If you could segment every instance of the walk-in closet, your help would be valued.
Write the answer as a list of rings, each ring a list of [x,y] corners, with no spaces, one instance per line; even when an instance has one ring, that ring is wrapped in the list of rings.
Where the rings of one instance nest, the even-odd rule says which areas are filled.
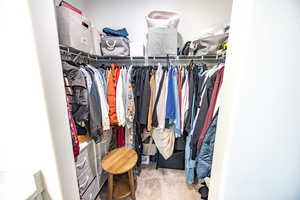
[[[0,146],[0,199],[57,200],[251,200],[283,199],[300,200],[298,173],[300,164],[298,114],[300,100],[298,78],[300,62],[297,58],[297,48],[300,43],[300,5],[297,1],[221,0],[169,0],[159,1],[131,0],[61,0],[39,1],[30,0],[14,3],[8,1],[0,3],[3,29],[0,39],[3,70],[0,81],[2,86],[1,111],[2,130]]]
[[[210,177],[220,100],[219,94],[222,85],[230,27],[231,1],[224,2],[220,7],[221,13],[212,10],[211,16],[204,16],[210,25],[194,24],[194,29],[184,28],[193,26],[188,17],[201,19],[203,14],[189,8],[198,2],[192,0],[190,5],[180,5],[180,1],[175,2],[176,6],[166,2],[162,5],[148,2],[147,9],[142,8],[143,3],[137,1],[133,6],[137,11],[136,21],[131,17],[113,21],[111,14],[115,9],[126,9],[124,3],[114,2],[109,3],[77,1],[60,1],[56,7],[56,14],[64,79],[72,137],[73,150],[80,197],[82,199],[125,199],[208,199]],[[113,4],[114,9],[107,12]],[[111,18],[104,22],[103,18]]]

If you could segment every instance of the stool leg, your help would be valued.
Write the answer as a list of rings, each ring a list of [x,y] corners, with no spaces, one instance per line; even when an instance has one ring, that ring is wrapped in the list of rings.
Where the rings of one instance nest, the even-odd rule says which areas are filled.
[[[108,200],[112,200],[113,192],[113,174],[108,174]]]
[[[135,190],[134,181],[133,170],[132,169],[128,171],[129,184],[131,192],[131,196],[133,200],[135,200]]]

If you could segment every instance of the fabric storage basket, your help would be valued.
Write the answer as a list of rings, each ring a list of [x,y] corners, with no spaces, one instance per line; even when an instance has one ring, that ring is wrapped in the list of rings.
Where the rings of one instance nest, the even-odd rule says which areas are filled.
[[[151,143],[143,143],[143,155],[149,155],[147,156],[154,155],[157,153],[157,149],[154,143],[153,144],[151,140]]]
[[[91,27],[92,37],[92,42],[93,50],[92,54],[100,56],[102,55],[101,52],[100,45],[101,41],[100,32],[96,27],[92,25]]]
[[[163,56],[168,54],[171,55],[177,55],[177,27],[180,19],[180,15],[175,12],[161,11],[151,11],[146,17],[148,27],[147,46],[147,56]]]
[[[100,43],[101,51],[103,56],[130,56],[130,43],[128,39],[123,37],[115,36],[113,36],[101,35],[101,45]]]
[[[211,54],[217,54],[217,52],[221,45],[227,42],[228,40],[229,34],[229,30],[230,26],[227,24],[223,24],[219,25],[215,25],[206,30],[198,39],[193,41],[190,45],[189,50],[189,55],[194,55],[199,56]]]
[[[151,155],[155,155],[157,153],[157,149],[153,139],[150,132],[145,130],[142,135],[143,152],[143,155],[149,156]]]
[[[81,15],[73,10],[69,8],[62,6],[58,6],[57,8],[56,6],[57,16],[57,22],[58,26],[59,40],[60,44],[80,50],[88,53],[92,52],[93,48],[92,46],[92,42],[91,23]]]
[[[158,154],[157,167],[158,168],[164,168],[173,169],[184,170],[185,166],[185,151],[175,151],[172,155],[171,157],[166,160],[160,153]]]
[[[177,55],[177,30],[174,28],[150,28],[148,32],[147,51],[147,55],[150,56],[160,56],[173,55]]]
[[[174,150],[177,151],[184,151],[186,147],[186,136],[182,136],[180,137],[175,139]]]
[[[75,12],[81,15],[82,15],[82,11],[81,10],[77,8],[65,1],[61,1],[59,4],[59,6],[62,6],[66,8],[70,9]]]
[[[222,34],[214,35],[201,38],[197,40],[193,41],[190,47],[191,54],[194,55],[199,56],[212,54],[216,54],[218,49],[219,45],[227,41],[229,36],[229,34],[228,33],[224,33]]]

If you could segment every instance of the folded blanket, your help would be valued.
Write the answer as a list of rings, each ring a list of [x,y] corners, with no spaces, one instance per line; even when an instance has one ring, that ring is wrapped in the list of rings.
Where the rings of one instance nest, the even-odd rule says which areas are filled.
[[[103,28],[103,32],[110,36],[119,36],[127,38],[128,34],[129,35],[126,29],[126,28],[116,30],[109,28]]]

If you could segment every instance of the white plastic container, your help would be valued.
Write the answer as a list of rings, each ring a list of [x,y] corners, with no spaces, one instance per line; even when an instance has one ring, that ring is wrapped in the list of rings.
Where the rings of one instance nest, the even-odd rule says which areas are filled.
[[[92,38],[91,25],[90,21],[84,18],[83,16],[71,9],[63,6],[58,6],[56,8],[59,39],[60,44],[74,48],[85,52],[89,53],[93,51]]]

